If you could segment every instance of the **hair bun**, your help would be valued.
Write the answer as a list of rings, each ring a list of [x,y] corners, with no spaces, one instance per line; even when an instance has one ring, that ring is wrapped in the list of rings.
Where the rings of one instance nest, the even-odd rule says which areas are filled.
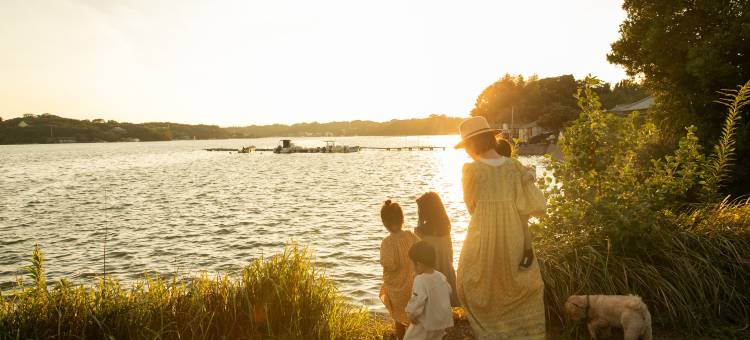
[[[387,206],[391,205],[392,201],[389,199],[387,200],[383,203]]]

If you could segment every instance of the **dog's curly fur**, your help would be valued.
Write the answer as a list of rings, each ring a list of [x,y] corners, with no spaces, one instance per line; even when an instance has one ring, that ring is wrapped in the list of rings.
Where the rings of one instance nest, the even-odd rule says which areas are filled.
[[[651,316],[646,305],[639,296],[629,295],[587,295],[571,295],[565,303],[566,314],[573,320],[579,320],[588,319],[588,329],[592,339],[597,339],[597,330],[604,327],[623,328],[624,340],[651,340]]]

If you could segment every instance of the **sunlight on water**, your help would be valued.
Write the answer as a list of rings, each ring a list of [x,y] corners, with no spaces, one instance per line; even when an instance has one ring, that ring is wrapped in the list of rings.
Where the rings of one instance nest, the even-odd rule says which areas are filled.
[[[279,252],[292,239],[312,248],[318,262],[348,296],[381,310],[377,295],[381,279],[379,260],[380,241],[386,234],[379,217],[380,204],[389,198],[400,202],[404,208],[408,228],[414,228],[417,219],[416,198],[426,191],[436,191],[441,195],[452,222],[456,264],[470,218],[463,202],[461,183],[461,167],[469,159],[462,150],[453,150],[458,136],[430,137],[358,137],[334,138],[340,144],[380,147],[425,145],[446,146],[446,151],[404,151],[364,150],[355,154],[307,154],[277,155],[270,153],[244,154],[202,151],[210,147],[238,147],[252,144],[264,148],[275,147],[279,139],[230,140],[92,144],[0,146],[0,191],[3,195],[0,207],[0,288],[7,289],[27,263],[34,244],[39,243],[45,252],[49,279],[67,277],[78,283],[88,282],[102,272],[102,255],[105,226],[107,230],[107,272],[125,281],[141,277],[146,272],[158,273],[233,272],[254,258]],[[299,145],[321,146],[322,138],[295,138]],[[523,158],[522,162],[537,164],[539,159]]]

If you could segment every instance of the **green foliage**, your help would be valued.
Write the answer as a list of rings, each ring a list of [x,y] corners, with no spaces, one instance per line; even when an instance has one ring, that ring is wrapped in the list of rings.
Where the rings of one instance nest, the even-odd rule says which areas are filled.
[[[686,135],[679,140],[677,149],[670,155],[666,155],[661,159],[653,159],[649,176],[646,180],[646,184],[651,193],[647,198],[654,202],[653,209],[659,209],[669,208],[672,210],[681,208],[685,204],[699,201],[699,197],[707,186],[703,185],[705,176],[706,158],[702,151],[703,149],[696,134],[696,126],[686,127]]]
[[[724,135],[714,147],[714,153],[708,157],[704,154],[694,126],[690,126],[672,153],[660,158],[652,159],[651,149],[660,141],[657,126],[636,113],[623,117],[604,112],[594,89],[600,83],[594,78],[586,78],[584,87],[578,90],[576,95],[581,112],[579,118],[563,131],[563,136],[558,143],[565,156],[565,161],[551,165],[555,179],[565,185],[551,187],[549,194],[552,208],[548,222],[558,228],[573,228],[586,227],[601,233],[602,237],[612,240],[619,247],[628,247],[639,240],[640,235],[652,229],[642,221],[657,221],[682,209],[688,204],[699,203],[713,203],[719,200],[718,190],[727,178],[727,170],[731,161],[734,142],[734,131],[739,112],[748,101],[748,86],[744,86],[738,91],[725,93],[724,101],[728,106],[727,120]]]
[[[648,174],[640,170],[643,161],[640,156],[655,139],[655,127],[636,113],[626,117],[617,116],[603,111],[594,89],[600,83],[594,78],[586,78],[584,87],[576,94],[582,112],[576,121],[563,131],[563,136],[558,143],[565,156],[564,162],[552,164],[555,180],[561,181],[565,185],[552,187],[549,196],[551,210],[547,224],[573,232],[584,228],[589,231],[594,231],[604,238],[610,238],[625,246],[634,238],[647,231],[648,226],[641,224],[642,219],[656,218],[646,197],[648,189],[645,184]]]
[[[477,99],[471,114],[475,116],[480,115],[495,123],[511,123],[512,120],[518,123],[538,121],[540,125],[557,132],[570,121],[577,117],[578,111],[576,100],[572,95],[582,83],[570,75],[539,79],[535,77],[524,79],[521,75],[515,76],[507,74],[502,78],[486,88]],[[594,91],[602,97],[602,102],[608,107],[640,100],[647,96],[637,83],[630,81],[623,81],[611,88],[610,84],[598,84]]]
[[[731,88],[750,78],[750,1],[744,0],[691,1],[651,0],[625,0],[623,6],[627,16],[620,28],[620,38],[612,44],[612,52],[607,56],[610,62],[622,65],[629,75],[642,79],[643,85],[656,96],[656,106],[650,113],[662,131],[665,144],[674,145],[681,135],[685,126],[696,125],[697,133],[706,146],[717,139],[722,134],[725,118],[723,107],[715,103],[715,90]],[[746,124],[737,131],[737,156],[738,165],[723,192],[738,195],[750,193],[750,132]]]
[[[33,286],[18,285],[11,295],[0,301],[0,339],[88,338],[93,339],[336,339],[375,339],[383,333],[384,326],[375,322],[363,308],[351,304],[340,295],[331,281],[325,278],[311,262],[307,251],[291,244],[283,253],[268,258],[255,260],[236,276],[217,276],[213,279],[205,275],[178,280],[177,276],[169,280],[147,276],[128,289],[109,277],[100,279],[99,284],[91,287],[73,286],[65,280],[60,280],[50,292],[37,283]],[[31,277],[39,283],[42,261],[41,252],[35,248]]]
[[[546,178],[550,211],[535,228],[540,237],[537,245],[552,313],[562,318],[563,304],[569,294],[640,294],[651,309],[658,326],[700,332],[695,326],[703,322],[726,323],[735,328],[742,327],[750,315],[750,271],[746,270],[750,256],[750,201],[738,201],[731,204],[712,198],[725,178],[734,138],[732,125],[736,124],[735,116],[745,98],[743,90],[724,94],[728,107],[725,138],[719,141],[710,156],[705,155],[694,126],[688,127],[673,152],[662,157],[653,157],[653,145],[660,142],[660,132],[656,125],[637,114],[623,117],[603,112],[594,89],[599,81],[588,77],[577,95],[581,115],[565,129],[559,143],[564,155],[563,161],[550,164],[555,179]]]
[[[724,96],[718,102],[727,107],[727,113],[720,137],[718,143],[714,145],[714,152],[709,159],[706,169],[708,175],[704,183],[706,199],[711,200],[715,200],[720,196],[719,191],[720,186],[729,179],[729,169],[735,159],[735,137],[738,123],[741,117],[740,113],[744,106],[750,104],[750,80],[736,90],[725,90],[720,93]]]
[[[649,96],[649,92],[647,92],[641,84],[630,79],[625,79],[613,85],[615,87],[603,86],[597,92],[601,98],[603,106],[607,108],[611,108],[619,104],[636,102]]]

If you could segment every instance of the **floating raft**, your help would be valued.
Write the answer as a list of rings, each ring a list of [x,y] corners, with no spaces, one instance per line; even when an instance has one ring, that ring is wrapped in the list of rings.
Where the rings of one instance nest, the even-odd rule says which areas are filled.
[[[336,145],[334,141],[325,141],[326,145],[323,147],[304,147],[295,145],[290,139],[280,140],[280,144],[273,150],[274,153],[281,154],[304,153],[350,153],[359,152],[361,148],[358,146]]]

